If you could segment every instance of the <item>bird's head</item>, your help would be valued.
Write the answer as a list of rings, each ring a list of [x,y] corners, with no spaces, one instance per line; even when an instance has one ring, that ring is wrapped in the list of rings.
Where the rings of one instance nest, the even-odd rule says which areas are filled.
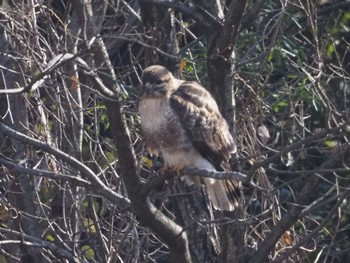
[[[162,97],[167,95],[167,93],[171,91],[171,81],[175,79],[173,75],[169,70],[162,66],[158,65],[154,65],[146,68],[143,72],[141,77],[142,85],[141,93],[141,97],[145,98],[146,97]]]

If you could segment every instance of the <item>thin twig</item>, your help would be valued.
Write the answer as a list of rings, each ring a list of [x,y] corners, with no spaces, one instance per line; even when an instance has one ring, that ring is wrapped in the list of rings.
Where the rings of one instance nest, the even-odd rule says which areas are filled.
[[[0,121],[0,130],[3,134],[33,146],[44,151],[49,153],[62,160],[68,163],[78,171],[80,172],[82,176],[90,180],[93,187],[94,192],[99,194],[103,196],[111,201],[116,203],[123,207],[127,207],[130,206],[130,201],[126,198],[116,193],[106,186],[95,174],[91,169],[70,155],[62,151],[36,139],[30,137],[11,128]]]
[[[13,244],[22,244],[26,245],[39,247],[46,248],[50,249],[52,252],[73,262],[80,262],[72,253],[72,251],[68,251],[56,246],[54,243],[44,241],[44,240],[31,236],[21,232],[16,231],[12,229],[8,229],[6,228],[0,227],[0,232],[4,234],[8,234],[15,235],[19,238],[23,239],[21,240],[5,240],[1,241],[0,245]]]

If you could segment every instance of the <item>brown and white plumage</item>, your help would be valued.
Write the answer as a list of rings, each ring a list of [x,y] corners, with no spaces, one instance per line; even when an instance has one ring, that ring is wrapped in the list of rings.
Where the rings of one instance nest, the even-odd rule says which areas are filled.
[[[236,146],[229,131],[227,123],[220,113],[217,104],[208,91],[196,82],[178,80],[165,68],[158,65],[147,67],[143,72],[142,77],[143,86],[140,97],[139,109],[145,141],[150,152],[156,154],[161,153],[167,167],[194,167],[204,169],[222,171],[227,169],[229,159],[232,153],[236,152]],[[210,178],[202,178],[207,190],[209,198],[215,209],[231,211],[238,205],[239,190],[237,181],[231,180],[218,180]],[[199,183],[195,178],[191,177],[194,182]],[[187,183],[190,178],[186,178]]]

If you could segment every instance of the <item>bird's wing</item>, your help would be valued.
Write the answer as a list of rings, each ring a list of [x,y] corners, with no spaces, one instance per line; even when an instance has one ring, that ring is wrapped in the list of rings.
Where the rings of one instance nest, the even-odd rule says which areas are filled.
[[[221,170],[221,163],[229,159],[231,154],[236,151],[236,146],[230,133],[227,123],[220,113],[216,102],[208,91],[196,82],[183,82],[172,94],[170,98],[170,105],[179,118],[183,127],[194,146],[202,156],[212,162],[216,169]]]

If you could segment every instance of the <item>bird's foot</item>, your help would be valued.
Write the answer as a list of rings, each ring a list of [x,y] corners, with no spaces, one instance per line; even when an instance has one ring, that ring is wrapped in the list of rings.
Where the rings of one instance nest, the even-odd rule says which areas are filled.
[[[179,164],[174,167],[164,166],[163,167],[158,170],[160,171],[158,171],[160,175],[165,175],[170,173],[174,173],[175,171],[175,175],[178,176],[182,176],[181,170],[185,167],[185,165]]]
[[[179,164],[175,166],[174,169],[177,176],[182,176],[181,170],[186,166],[182,164]]]
[[[165,175],[171,172],[172,170],[172,168],[168,166],[164,166],[158,170],[158,173],[161,175]]]

